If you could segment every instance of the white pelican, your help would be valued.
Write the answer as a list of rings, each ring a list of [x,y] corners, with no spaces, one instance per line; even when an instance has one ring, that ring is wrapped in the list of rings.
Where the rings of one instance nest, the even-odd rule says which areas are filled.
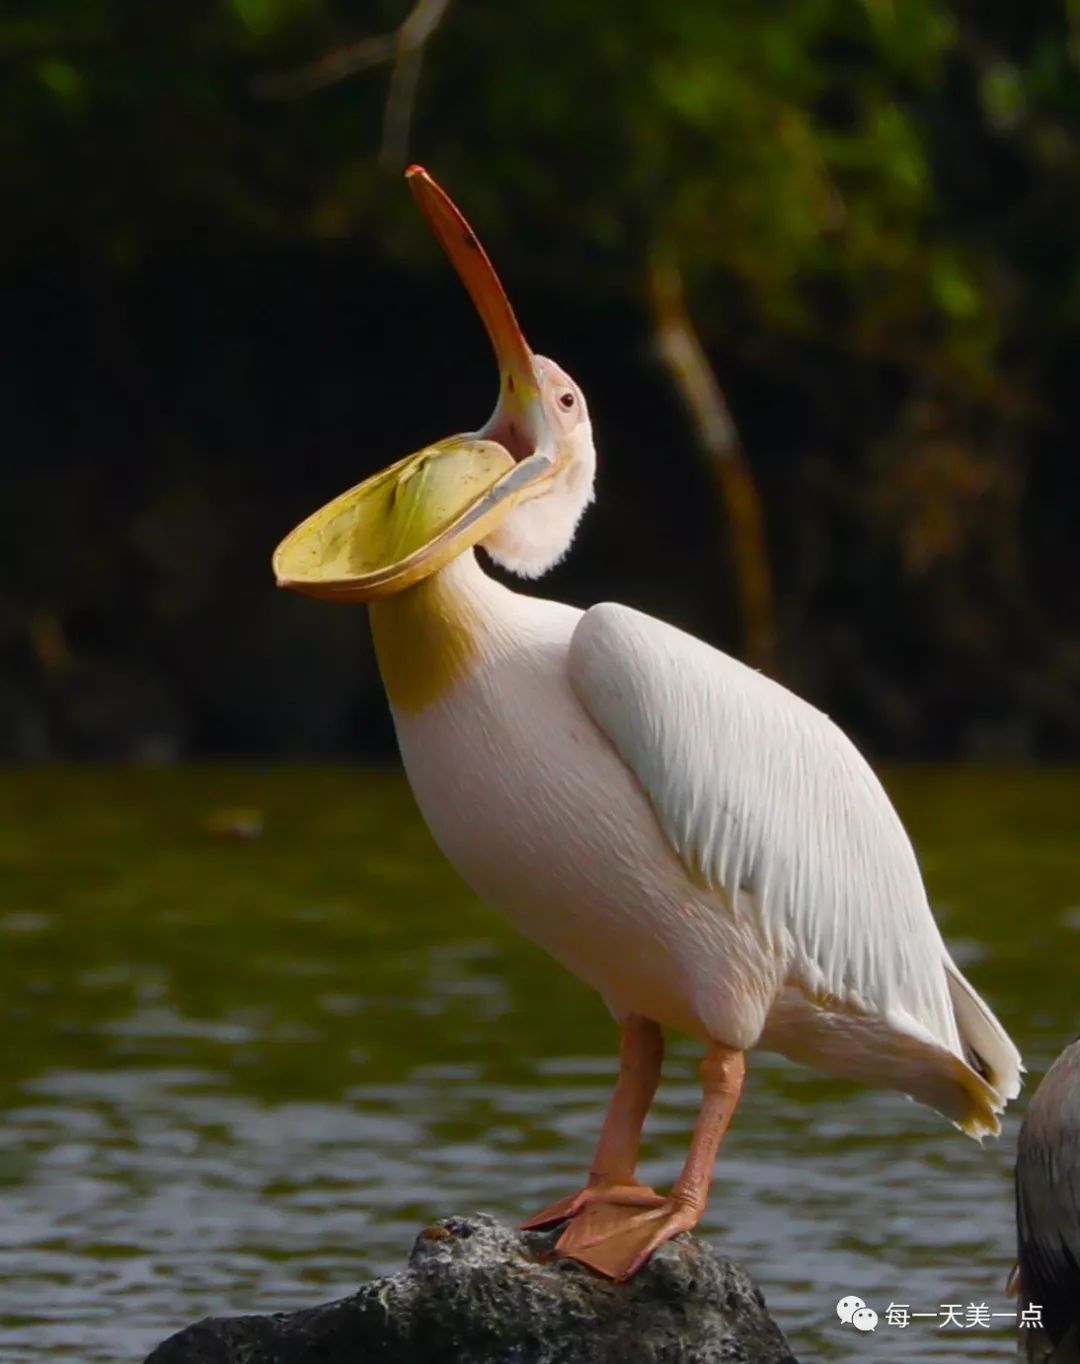
[[[972,1137],[999,1131],[997,1115],[1020,1088],[1020,1057],[1001,1026],[952,961],[930,911],[913,849],[880,783],[850,741],[825,715],[774,682],[682,631],[628,607],[604,602],[586,611],[517,593],[487,574],[474,548],[519,577],[537,578],[564,557],[593,494],[595,454],[585,397],[553,361],[531,353],[486,254],[456,207],[425,170],[407,172],[414,195],[466,287],[491,337],[502,378],[496,411],[480,432],[447,438],[393,465],[315,512],[283,541],[273,558],[278,584],[316,596],[369,603],[375,647],[409,781],[438,846],[474,890],[601,995],[622,1031],[619,1075],[586,1186],[524,1224],[533,1228],[567,1221],[558,1249],[616,1279],[632,1275],[658,1245],[700,1221],[720,1143],[739,1100],[748,1049],[767,1048],[835,1075],[906,1093],[941,1112]],[[663,1196],[635,1180],[641,1131],[660,1076],[663,1027],[703,1039],[703,1099],[686,1163],[670,1194]]]

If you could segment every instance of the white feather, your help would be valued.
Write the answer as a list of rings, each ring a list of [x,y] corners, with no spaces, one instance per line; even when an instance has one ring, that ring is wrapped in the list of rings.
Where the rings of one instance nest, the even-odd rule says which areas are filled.
[[[570,642],[569,671],[573,689],[641,783],[668,838],[692,877],[723,894],[733,914],[752,914],[786,967],[785,985],[881,1019],[897,1031],[921,1038],[986,1071],[998,1108],[1019,1091],[1020,1057],[1003,1030],[951,961],[932,916],[911,842],[881,784],[856,748],[828,717],[777,684],[682,631],[626,607],[604,603],[585,613]]]
[[[568,448],[564,459],[543,494],[517,506],[483,543],[483,547],[497,564],[521,577],[536,578],[547,572],[565,557],[582,516],[594,498],[595,455],[590,428],[586,417]]]
[[[405,765],[421,809],[443,852],[484,899],[506,911],[519,928],[601,993],[615,1015],[638,1014],[670,1027],[745,1049],[760,1046],[870,1085],[900,1090],[938,1109],[974,1135],[998,1129],[995,1114],[1018,1087],[1018,1057],[996,1020],[955,972],[931,915],[911,845],[881,786],[853,747],[827,718],[770,681],[690,636],[626,608],[604,605],[582,614],[564,605],[519,595],[490,579],[470,552],[445,568],[432,588],[431,619],[471,635],[471,667],[434,702],[394,716]]]

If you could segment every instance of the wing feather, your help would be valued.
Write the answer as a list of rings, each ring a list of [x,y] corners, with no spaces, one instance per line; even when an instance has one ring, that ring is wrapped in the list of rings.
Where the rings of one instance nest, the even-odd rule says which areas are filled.
[[[788,954],[790,978],[812,994],[825,993],[862,1009],[914,1022],[955,1055],[963,1056],[944,966],[948,955],[930,910],[911,842],[879,781],[852,743],[826,716],[777,684],[680,630],[626,607],[602,603],[584,614],[572,638],[569,661],[571,683],[579,699],[644,787],[667,839],[694,881],[721,893],[730,912],[754,912],[774,951]]]

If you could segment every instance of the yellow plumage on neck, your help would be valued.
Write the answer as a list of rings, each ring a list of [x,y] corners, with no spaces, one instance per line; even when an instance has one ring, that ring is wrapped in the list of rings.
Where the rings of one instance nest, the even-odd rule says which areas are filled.
[[[446,573],[438,572],[402,592],[370,603],[370,617],[378,664],[389,699],[396,710],[416,712],[438,700],[449,688],[469,671],[478,647],[478,620],[463,594],[456,590]]]

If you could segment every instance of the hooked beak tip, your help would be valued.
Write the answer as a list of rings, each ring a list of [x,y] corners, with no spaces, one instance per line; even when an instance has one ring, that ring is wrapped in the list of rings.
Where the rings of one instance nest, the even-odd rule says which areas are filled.
[[[423,214],[470,296],[489,335],[496,357],[504,388],[509,374],[520,388],[536,387],[532,354],[493,266],[472,228],[452,199],[424,167],[414,163],[404,174]]]

